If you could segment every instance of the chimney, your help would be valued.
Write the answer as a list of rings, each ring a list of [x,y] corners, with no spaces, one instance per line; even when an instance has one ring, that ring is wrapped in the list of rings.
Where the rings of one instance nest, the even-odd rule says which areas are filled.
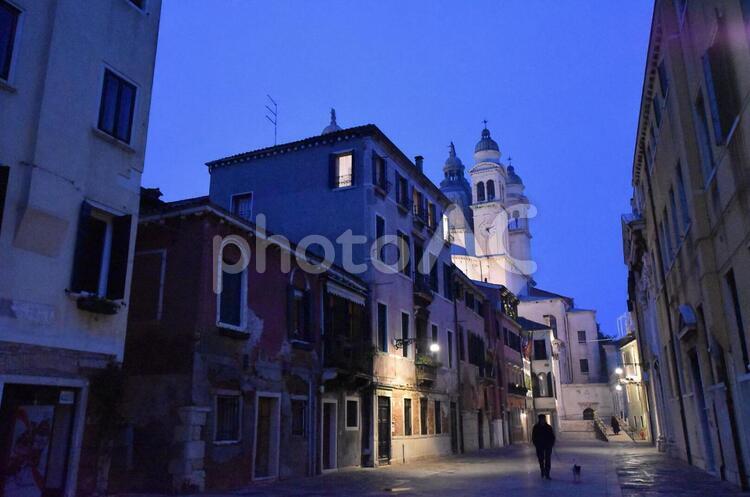
[[[423,163],[424,157],[420,155],[416,155],[414,159],[415,159],[415,164],[419,171],[423,171]]]

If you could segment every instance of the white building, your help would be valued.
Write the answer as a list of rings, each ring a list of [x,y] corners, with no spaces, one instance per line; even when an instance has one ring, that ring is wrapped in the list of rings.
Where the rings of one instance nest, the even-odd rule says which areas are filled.
[[[552,331],[558,361],[560,390],[557,400],[557,415],[562,418],[579,419],[597,414],[606,417],[613,413],[612,395],[608,385],[607,338],[600,333],[595,310],[576,308],[573,298],[537,288],[534,277],[537,268],[532,256],[530,220],[537,212],[526,196],[523,182],[513,166],[502,162],[499,146],[491,137],[489,129],[484,128],[473,153],[474,164],[470,169],[470,194],[466,196],[463,175],[464,167],[453,147],[444,167],[445,179],[440,186],[456,205],[448,211],[454,264],[473,280],[504,285],[519,297],[519,315],[530,320],[548,326]],[[468,221],[461,216],[469,210],[472,218]]]
[[[22,448],[23,438],[32,432],[43,453],[34,479],[29,468],[6,479],[0,495],[85,495],[98,490],[107,482],[97,478],[97,425],[106,426],[107,418],[100,418],[107,404],[90,402],[99,390],[115,389],[117,371],[106,366],[122,361],[132,255],[148,121],[160,12],[160,0],[99,0],[93,3],[22,0],[0,0],[0,254],[0,425],[12,443],[0,450],[0,473],[7,474],[9,459]],[[101,408],[96,412],[87,406],[96,404]]]

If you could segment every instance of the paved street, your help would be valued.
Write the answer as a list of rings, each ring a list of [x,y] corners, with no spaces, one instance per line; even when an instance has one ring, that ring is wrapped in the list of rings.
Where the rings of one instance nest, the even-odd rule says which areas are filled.
[[[297,479],[256,485],[243,490],[222,494],[260,497],[286,495],[310,497],[325,496],[382,496],[391,495],[440,497],[496,496],[531,497],[541,496],[562,497],[666,497],[690,495],[707,495],[718,496],[745,495],[735,488],[683,463],[666,458],[649,447],[588,442],[569,442],[559,444],[553,457],[552,481],[541,480],[534,453],[530,447],[518,446],[434,461],[421,462],[376,469],[358,469],[344,470],[314,478]],[[573,482],[571,468],[574,462],[582,466],[582,482]]]

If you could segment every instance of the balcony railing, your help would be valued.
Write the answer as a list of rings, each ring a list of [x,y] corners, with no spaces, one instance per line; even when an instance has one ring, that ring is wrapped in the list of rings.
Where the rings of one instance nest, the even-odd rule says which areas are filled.
[[[324,339],[324,367],[329,368],[335,368],[350,374],[364,373],[369,374],[372,370],[372,360],[375,354],[372,344],[362,341],[334,335],[327,335]]]
[[[526,396],[528,392],[528,388],[524,386],[516,385],[518,384],[509,383],[508,386],[508,392],[511,394]]]

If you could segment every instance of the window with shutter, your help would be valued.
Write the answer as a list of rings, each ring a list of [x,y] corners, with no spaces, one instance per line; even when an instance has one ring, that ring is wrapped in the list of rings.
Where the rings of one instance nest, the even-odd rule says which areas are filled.
[[[130,143],[132,126],[136,97],[136,86],[109,70],[105,70],[98,125],[100,130],[126,143]]]
[[[90,204],[84,201],[80,211],[70,290],[76,293],[84,293],[114,300],[124,299],[132,219],[131,215],[115,216],[96,209]]]
[[[330,183],[332,188],[342,188],[352,186],[354,183],[354,157],[353,152],[347,152],[345,153],[332,155],[329,165]]]
[[[242,256],[241,248],[231,242],[222,248],[222,260],[223,264],[220,272],[220,291],[217,297],[217,326],[228,328],[244,332],[247,294],[247,269],[243,269],[241,272],[227,271],[223,266],[231,266],[236,264]]]
[[[706,52],[703,58],[704,73],[713,121],[715,138],[718,144],[725,144],[733,128],[738,116],[740,108],[735,71],[732,61],[731,42],[724,17],[718,19],[718,28],[714,43]]]
[[[5,205],[9,181],[9,176],[10,170],[9,166],[0,166],[0,233],[2,229],[4,210]]]
[[[15,39],[17,32],[18,20],[20,16],[20,11],[16,8],[5,1],[0,1],[0,79],[8,80],[10,75],[11,62],[14,52]]]

